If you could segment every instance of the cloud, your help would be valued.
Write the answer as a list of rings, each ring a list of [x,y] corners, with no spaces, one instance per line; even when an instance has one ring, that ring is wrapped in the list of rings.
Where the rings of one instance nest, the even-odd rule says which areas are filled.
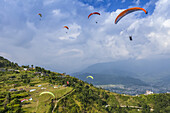
[[[134,0],[133,3],[136,3],[134,4],[138,5],[140,4],[140,0]]]
[[[102,62],[106,62],[131,58],[136,59],[144,59],[162,55],[163,56],[169,57],[170,51],[170,38],[169,40],[170,30],[169,10],[170,2],[167,0],[161,0],[157,2],[153,14],[145,16],[142,16],[144,12],[137,11],[136,13],[132,13],[124,17],[115,26],[114,20],[119,13],[125,9],[118,9],[112,12],[105,12],[104,10],[96,9],[92,6],[87,5],[75,0],[72,1],[68,0],[50,0],[38,1],[34,0],[30,1],[26,0],[24,2],[20,0],[13,2],[9,0],[6,1],[2,0],[0,2],[0,49],[0,55],[7,57],[20,64],[32,64],[41,66],[58,71],[70,72],[79,70],[91,64]],[[87,17],[92,11],[97,11],[101,13],[101,15],[93,15],[89,20]],[[41,12],[43,16],[41,20],[37,14]],[[134,41],[129,41],[129,35],[132,35]],[[68,30],[63,28],[66,24],[70,29]],[[136,1],[134,2],[138,3],[141,1]]]
[[[123,3],[127,1],[125,0],[120,1]]]
[[[104,2],[104,0],[97,0],[97,2]]]
[[[170,19],[167,19],[164,23],[163,21],[163,26],[167,28],[170,28]]]

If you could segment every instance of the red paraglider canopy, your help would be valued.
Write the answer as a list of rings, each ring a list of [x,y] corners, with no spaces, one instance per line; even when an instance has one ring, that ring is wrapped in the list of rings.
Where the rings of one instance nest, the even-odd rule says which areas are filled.
[[[68,86],[69,84],[69,82],[67,81]]]
[[[92,12],[94,13],[90,13],[88,17],[89,19],[91,15],[95,14],[100,15],[100,13],[96,12]]]
[[[135,11],[142,10],[146,13],[144,14],[147,14],[147,12],[144,8],[136,7],[132,7],[134,8],[130,8],[123,11],[119,14],[115,20],[115,24],[117,24],[119,20],[128,14],[134,12]]]

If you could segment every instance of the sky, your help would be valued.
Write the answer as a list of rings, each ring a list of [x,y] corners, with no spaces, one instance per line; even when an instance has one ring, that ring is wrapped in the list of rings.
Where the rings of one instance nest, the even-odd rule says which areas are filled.
[[[170,13],[169,9],[170,5],[170,0],[0,0],[0,55],[14,62],[16,62],[20,65],[31,65],[44,67],[44,68],[59,72],[74,72],[79,71],[88,66],[96,63],[109,62],[120,60],[132,59],[136,60],[141,59],[161,59],[170,58]],[[121,11],[132,7],[142,7],[148,11],[147,15],[141,11],[137,11],[129,14],[124,17],[116,24],[114,24],[114,20]],[[93,15],[88,19],[89,14],[97,11],[102,15]],[[129,41],[129,35],[132,35],[133,41]],[[70,28],[68,30],[62,27],[66,25]],[[42,18],[37,14],[42,13]]]

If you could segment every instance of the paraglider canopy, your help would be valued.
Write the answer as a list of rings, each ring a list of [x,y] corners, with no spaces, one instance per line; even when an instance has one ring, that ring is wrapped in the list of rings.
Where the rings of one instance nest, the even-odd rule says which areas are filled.
[[[90,78],[89,77],[93,79],[95,79],[91,76],[87,76],[86,78]]]
[[[28,99],[22,99],[21,102],[28,101]]]
[[[48,91],[40,93],[39,97],[40,96],[43,94],[49,94],[53,96],[55,99],[55,95],[51,92]]]
[[[68,31],[69,29],[69,27],[68,26],[64,26],[64,29],[65,27]],[[67,33],[67,32],[66,31],[66,33]]]
[[[41,17],[42,17],[42,14],[40,13],[37,14]]]
[[[89,19],[91,15],[95,14],[100,15],[100,13],[96,12],[92,12],[94,13],[90,13],[88,16]]]
[[[69,30],[69,27],[67,26],[65,26],[63,27]]]
[[[67,81],[68,86],[69,85],[69,81]]]
[[[117,16],[115,20],[115,24],[117,24],[119,20],[128,14],[134,12],[134,11],[138,11],[141,10],[145,12],[145,14],[149,13],[143,8],[137,7],[132,7],[134,8],[130,8],[123,11]]]

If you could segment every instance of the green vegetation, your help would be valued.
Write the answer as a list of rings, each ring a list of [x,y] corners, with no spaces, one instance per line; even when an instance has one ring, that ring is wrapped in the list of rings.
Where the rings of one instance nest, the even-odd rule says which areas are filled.
[[[160,94],[144,95],[132,96],[120,94],[113,93],[102,89],[101,88],[97,88],[92,85],[78,79],[65,74],[53,72],[37,66],[34,68],[32,64],[31,67],[27,66],[20,66],[7,60],[2,57],[0,57],[0,73],[0,113],[6,113],[4,112],[13,113],[27,112],[32,113],[36,112],[39,113],[49,113],[53,112],[60,113],[86,113],[84,112],[91,113],[137,113],[135,112],[144,113],[151,113],[149,112],[158,113],[166,113],[170,112],[170,94]],[[46,93],[41,95],[40,94],[46,91],[53,93],[51,94]],[[66,83],[69,81],[69,84]]]

